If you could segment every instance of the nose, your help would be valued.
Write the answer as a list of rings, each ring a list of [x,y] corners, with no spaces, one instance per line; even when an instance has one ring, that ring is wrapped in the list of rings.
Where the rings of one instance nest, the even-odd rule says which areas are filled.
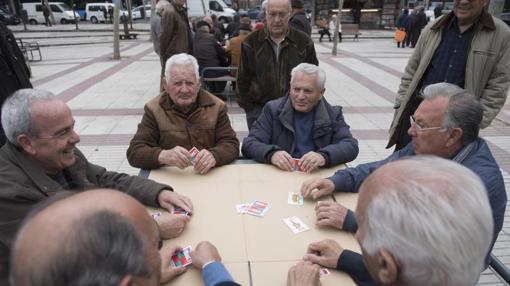
[[[76,132],[73,128],[71,136],[69,138],[68,142],[72,144],[76,144],[80,142],[80,137]]]
[[[412,122],[411,125],[409,128],[407,132],[409,136],[414,137],[417,135],[417,132],[414,124]]]

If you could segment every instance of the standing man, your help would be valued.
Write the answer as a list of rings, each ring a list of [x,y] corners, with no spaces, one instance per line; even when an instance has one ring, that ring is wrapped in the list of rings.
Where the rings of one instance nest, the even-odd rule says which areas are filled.
[[[302,62],[318,65],[313,42],[310,37],[288,26],[291,8],[289,0],[268,0],[265,28],[251,33],[243,42],[241,48],[241,60],[238,77],[238,103],[245,111],[249,130],[260,114],[265,103],[271,100],[284,96],[289,89],[290,77],[290,70]]]
[[[192,36],[187,15],[185,7],[184,9],[185,0],[170,0],[170,5],[169,9],[165,9],[161,15],[160,54],[161,63],[162,67],[161,72],[161,76],[164,76],[165,63],[173,55],[181,53],[191,53],[192,49]],[[163,85],[161,89],[163,91]]]
[[[161,25],[161,14],[162,16],[164,10],[169,9],[170,9],[171,4],[167,1],[158,1],[155,8],[156,8],[156,12],[154,16],[150,18],[151,34],[154,50],[160,57],[161,53],[160,47]]]
[[[487,128],[499,112],[506,100],[507,93],[510,83],[510,29],[505,23],[489,14],[485,8],[489,0],[455,0],[453,11],[439,19],[424,29],[404,72],[395,102],[395,115],[390,130],[390,138],[387,148],[396,145],[397,150],[403,148],[410,140],[406,133],[410,126],[410,117],[414,112],[421,101],[419,93],[428,85],[440,82],[448,82],[459,86],[475,96],[483,108],[483,118],[480,128]]]
[[[52,25],[51,21],[49,17],[50,17],[50,11],[48,6],[44,1],[40,4],[42,4],[43,16],[44,14],[45,21],[45,25],[48,26],[52,26]]]
[[[12,33],[4,24],[0,22],[0,69],[3,73],[0,77],[0,107],[2,106],[4,101],[13,93],[17,90],[23,88],[32,88],[32,84],[30,82],[30,71],[27,65],[23,54],[17,45],[15,37]],[[0,147],[7,141],[2,126],[0,126]]]
[[[303,6],[303,1],[301,0],[293,0],[291,1],[292,11],[292,15],[289,21],[289,26],[298,30],[300,30],[307,34],[309,36],[311,36],[311,27],[310,22],[306,16]]]

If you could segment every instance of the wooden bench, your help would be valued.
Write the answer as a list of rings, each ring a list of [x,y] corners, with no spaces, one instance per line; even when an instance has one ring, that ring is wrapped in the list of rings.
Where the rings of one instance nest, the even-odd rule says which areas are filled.
[[[354,36],[353,41],[359,41],[359,37],[357,37],[361,34],[359,31],[359,24],[349,23],[342,23],[342,36],[347,35],[352,35]]]
[[[42,56],[38,42],[33,41],[35,42],[24,41],[20,38],[16,39],[16,40],[20,49],[28,61],[40,61],[42,60]],[[39,57],[36,59],[34,56],[34,54]]]
[[[124,34],[119,34],[120,40],[131,39],[136,39],[138,34],[136,33],[126,33]]]

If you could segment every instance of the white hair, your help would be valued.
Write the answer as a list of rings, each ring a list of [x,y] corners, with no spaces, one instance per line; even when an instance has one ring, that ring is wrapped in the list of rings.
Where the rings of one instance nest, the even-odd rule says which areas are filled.
[[[170,2],[169,2],[165,0],[161,0],[159,1],[158,1],[155,7],[156,12],[157,14],[161,14],[163,10],[164,10],[170,7],[171,6]]]
[[[291,74],[291,83],[292,83],[294,79],[296,74],[299,72],[303,73],[307,75],[312,75],[316,76],[316,86],[321,90],[323,90],[325,86],[326,76],[326,74],[323,69],[318,66],[311,64],[305,63],[301,63],[292,69]]]
[[[399,172],[393,172],[394,176],[382,179],[389,184],[379,183],[384,189],[374,193],[372,200],[368,203],[362,228],[366,231],[362,244],[367,253],[372,256],[382,249],[389,251],[394,257],[402,272],[400,278],[404,285],[426,286],[458,286],[475,285],[484,265],[484,260],[489,250],[493,233],[493,222],[487,193],[483,184],[476,174],[465,167],[452,161],[435,157],[417,156],[411,159],[403,160],[388,164],[380,169],[388,166],[399,167]]]
[[[182,53],[174,55],[167,60],[165,66],[165,78],[168,84],[171,78],[170,73],[171,69],[175,66],[191,67],[194,71],[196,76],[197,81],[199,78],[199,67],[196,58],[191,55],[184,53]]]
[[[20,89],[7,98],[2,106],[1,119],[2,124],[7,140],[14,145],[20,147],[17,141],[17,137],[22,134],[25,134],[29,136],[36,136],[38,131],[36,126],[32,119],[31,108],[32,104],[37,101],[47,101],[58,100],[55,95],[48,91],[33,89]]]

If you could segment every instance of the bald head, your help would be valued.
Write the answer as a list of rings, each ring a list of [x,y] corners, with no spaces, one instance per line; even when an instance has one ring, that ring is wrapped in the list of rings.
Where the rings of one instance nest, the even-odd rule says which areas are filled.
[[[159,237],[158,228],[143,206],[131,197],[118,191],[108,190],[91,190],[59,199],[40,208],[28,216],[17,236],[13,250],[11,261],[11,280],[14,285],[68,285],[72,283],[76,285],[117,285],[128,275],[149,281],[159,280],[159,271],[153,271],[149,262],[157,251]]]

